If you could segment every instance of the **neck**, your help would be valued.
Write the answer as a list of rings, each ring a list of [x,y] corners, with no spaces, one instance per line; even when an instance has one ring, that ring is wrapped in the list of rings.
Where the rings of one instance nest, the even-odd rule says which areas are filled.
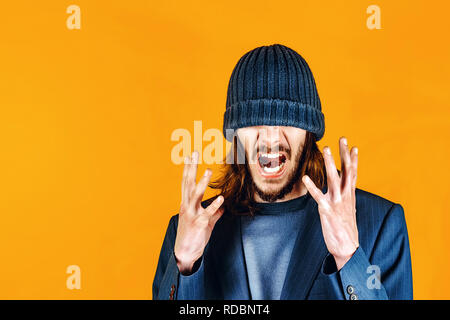
[[[299,180],[293,187],[291,192],[287,194],[282,199],[278,199],[274,202],[282,202],[297,198],[306,194],[307,192],[306,186],[305,186],[301,180]],[[261,203],[267,203],[269,202],[263,200],[256,192],[254,196],[255,201]]]

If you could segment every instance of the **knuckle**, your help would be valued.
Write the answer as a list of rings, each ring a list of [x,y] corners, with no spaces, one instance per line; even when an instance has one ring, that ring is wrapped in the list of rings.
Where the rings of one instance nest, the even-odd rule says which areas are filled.
[[[340,204],[342,200],[340,196],[338,196],[334,197],[331,201],[332,205],[335,206]]]
[[[180,205],[180,209],[179,210],[180,214],[182,214],[186,212],[187,211],[187,207],[185,203],[186,202],[182,202]]]
[[[198,199],[201,195],[201,193],[198,189],[194,189],[196,190],[193,190],[192,195],[194,199]]]
[[[349,157],[345,157],[343,163],[344,161],[344,165],[349,168],[351,167],[351,162]]]
[[[196,213],[195,210],[195,209],[191,202],[189,202],[183,201],[181,205],[180,206],[180,214],[184,214],[191,215]]]
[[[319,210],[320,214],[325,215],[323,216],[328,216],[329,214],[330,207],[327,202],[323,201],[320,203],[319,204]]]

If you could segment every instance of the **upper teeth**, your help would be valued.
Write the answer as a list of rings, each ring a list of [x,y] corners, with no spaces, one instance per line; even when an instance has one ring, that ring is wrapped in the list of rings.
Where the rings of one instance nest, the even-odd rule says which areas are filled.
[[[281,154],[279,153],[265,153],[261,154],[261,156],[269,158],[277,158],[281,156]]]

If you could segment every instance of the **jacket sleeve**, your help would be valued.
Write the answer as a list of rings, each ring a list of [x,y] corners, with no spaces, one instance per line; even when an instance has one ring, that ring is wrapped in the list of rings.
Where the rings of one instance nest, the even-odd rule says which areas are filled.
[[[193,274],[186,276],[180,274],[176,261],[174,253],[174,246],[176,237],[177,223],[177,216],[173,216],[170,220],[162,246],[153,283],[152,292],[154,300],[174,300],[178,299],[182,300],[193,299],[204,299],[204,278],[203,257],[196,262],[194,268],[197,269]]]
[[[337,272],[336,272],[341,285],[341,289],[346,299],[379,300],[386,300],[388,299],[399,300],[413,299],[411,262],[408,236],[403,207],[399,204],[393,204],[386,215],[382,223],[369,258],[361,245],[355,252],[349,261]],[[324,262],[324,266],[322,270],[336,270],[334,259],[329,253]]]

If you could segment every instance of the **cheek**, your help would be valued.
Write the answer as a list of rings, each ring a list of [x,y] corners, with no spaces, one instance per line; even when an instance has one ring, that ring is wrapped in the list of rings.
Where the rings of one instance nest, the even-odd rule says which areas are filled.
[[[301,149],[301,148],[305,142],[306,138],[306,132],[307,131],[296,128],[289,128],[292,130],[289,130],[285,131],[285,136],[290,147],[293,148]]]
[[[248,152],[250,151],[255,147],[256,143],[256,137],[250,134],[241,134],[243,133],[237,135],[237,136],[241,145],[243,146],[247,153]]]
[[[288,141],[290,149],[291,149],[291,160],[294,159],[295,159],[300,156],[298,155],[302,153],[302,152],[305,141],[303,140],[298,139],[292,140],[292,139]]]
[[[300,165],[301,156],[302,150],[300,150],[296,151],[293,155],[292,153],[291,164],[294,167],[298,167],[296,166]]]

